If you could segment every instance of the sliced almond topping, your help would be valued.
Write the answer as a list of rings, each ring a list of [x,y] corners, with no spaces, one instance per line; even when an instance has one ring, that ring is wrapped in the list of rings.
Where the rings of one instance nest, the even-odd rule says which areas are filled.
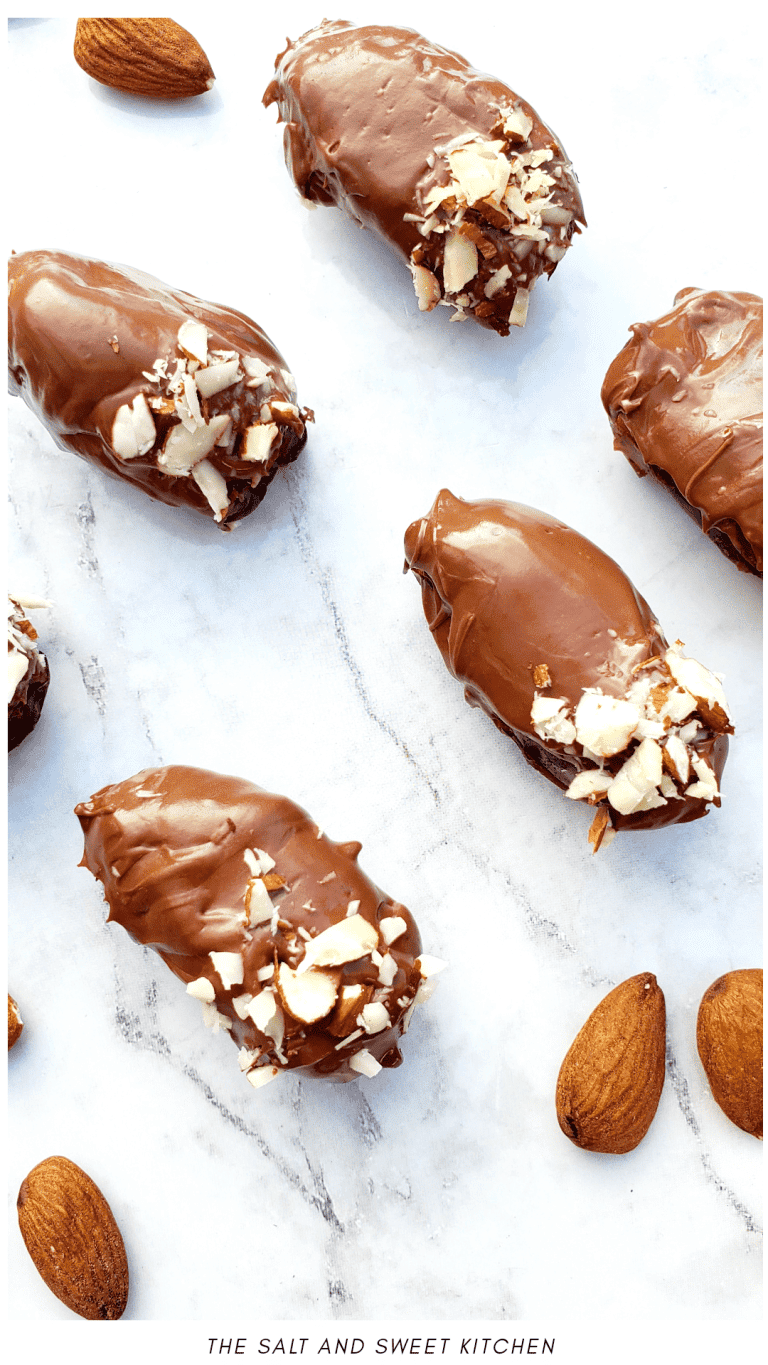
[[[391,945],[398,938],[407,931],[407,922],[400,916],[386,916],[379,923],[379,930],[383,943],[387,946]]]
[[[297,970],[300,975],[313,967],[342,965],[368,955],[377,946],[378,936],[376,928],[358,913],[326,928],[307,944],[305,954]]]
[[[508,265],[504,264],[490,276],[485,285],[483,291],[486,298],[491,299],[495,297],[504,287],[512,272]]]
[[[349,1063],[350,1069],[371,1079],[380,1072],[382,1068],[380,1063],[376,1059],[367,1049],[361,1049],[350,1058]]]
[[[226,362],[214,364],[198,371],[195,376],[195,383],[200,394],[204,397],[209,398],[233,385],[238,380],[240,368],[238,358]]]
[[[256,1066],[246,1072],[246,1077],[250,1084],[255,1088],[260,1088],[272,1081],[281,1074],[279,1068],[273,1065],[267,1066]]]
[[[203,1003],[211,1005],[215,998],[215,989],[212,982],[208,978],[200,977],[188,983],[186,990],[192,996]]]
[[[576,728],[567,716],[568,702],[566,698],[556,698],[540,696],[537,692],[531,708],[531,719],[535,732],[542,739],[567,745],[573,742],[576,737]]]
[[[505,113],[502,126],[505,134],[514,142],[523,142],[527,140],[533,127],[532,119],[519,107],[518,107]]]
[[[207,365],[208,355],[208,330],[204,323],[190,319],[181,324],[177,335],[178,345],[185,355],[203,365]]]
[[[243,1020],[248,1016],[249,1006],[253,999],[252,995],[247,992],[232,999],[232,1005],[239,1018]]]
[[[214,514],[214,518],[218,523],[222,520],[229,507],[229,495],[226,481],[220,471],[206,458],[194,465],[191,471],[192,477],[205,497]]]
[[[215,969],[220,977],[225,990],[230,989],[233,985],[242,984],[244,977],[244,967],[243,958],[240,952],[218,951],[210,951],[209,956]]]
[[[577,741],[602,757],[612,756],[626,748],[640,720],[640,715],[636,707],[626,700],[603,694],[598,689],[589,689],[583,693],[576,708],[574,719]]]
[[[293,1018],[302,1023],[313,1023],[327,1016],[335,1007],[337,996],[337,982],[332,974],[319,970],[294,971],[284,962],[278,965],[276,976],[277,987],[284,1007]]]
[[[415,263],[411,261],[410,266],[419,308],[420,311],[431,311],[441,299],[440,284],[433,272],[426,267]]]
[[[266,873],[271,871],[276,867],[275,859],[268,853],[264,850],[259,848],[255,848],[254,852],[258,858],[260,863],[262,873]]]
[[[551,203],[542,206],[540,213],[542,222],[551,225],[559,226],[566,225],[571,222],[573,215],[571,210],[564,206]]]
[[[379,965],[378,980],[381,984],[387,987],[391,986],[398,972],[398,965],[395,959],[391,954],[388,953],[383,956]]]
[[[692,755],[692,765],[699,780],[686,789],[685,795],[709,801],[714,800],[719,794],[719,789],[715,772],[703,758]]]
[[[258,926],[272,919],[274,908],[263,880],[257,877],[248,882],[245,895],[245,904],[248,924],[252,926]]]
[[[607,846],[616,832],[610,825],[610,817],[606,806],[601,806],[597,811],[588,832],[588,838],[593,850],[593,854],[597,853],[602,845]]]
[[[372,1002],[365,1005],[357,1019],[357,1023],[361,1025],[367,1034],[374,1034],[391,1026],[391,1019],[386,1007],[380,1002]]]
[[[478,268],[478,251],[474,242],[457,231],[452,231],[445,240],[443,263],[443,281],[446,292],[450,294],[458,293],[468,281],[476,276]]]
[[[371,998],[372,988],[361,983],[353,983],[341,986],[333,1015],[328,1025],[329,1032],[335,1036],[345,1037],[356,1017]]]
[[[207,1002],[203,1002],[202,1007],[203,1021],[205,1026],[211,1028],[214,1033],[218,1033],[220,1029],[231,1030],[232,1026],[232,1021],[218,1011],[215,1005]]]
[[[596,769],[581,772],[573,779],[565,793],[567,797],[576,800],[589,800],[592,796],[604,796],[613,781],[613,776],[609,773]]]
[[[696,699],[698,710],[707,723],[718,732],[731,731],[730,716],[727,700],[720,680],[709,670],[695,660],[682,656],[674,649],[669,649],[665,656],[665,661],[672,675],[679,684]]]
[[[158,465],[168,472],[175,475],[187,475],[192,468],[209,454],[232,420],[227,414],[220,414],[213,417],[209,423],[190,431],[181,423],[172,427],[169,432],[162,450],[158,456]]]
[[[240,449],[240,457],[246,460],[256,462],[263,462],[267,460],[275,440],[279,435],[279,428],[275,422],[266,422],[251,426],[246,430],[244,440]]]
[[[247,1012],[257,1028],[274,1042],[277,1048],[281,1047],[283,1041],[285,1028],[284,1019],[276,998],[272,990],[266,989],[253,998]]]
[[[678,735],[669,734],[662,752],[664,768],[683,786],[688,780],[690,767],[690,761],[687,748]]]
[[[422,955],[415,960],[418,967],[422,978],[426,979],[434,976],[445,970],[448,964],[445,961],[430,955]]]
[[[248,378],[247,388],[258,388],[269,383],[270,368],[258,357],[245,355],[241,359],[241,363]]]
[[[111,438],[113,450],[119,458],[129,460],[148,453],[154,444],[156,437],[155,424],[144,394],[140,392],[134,399],[131,405],[123,404],[118,408],[114,419]]]
[[[662,773],[662,750],[655,740],[645,738],[625,762],[606,793],[612,807],[622,814],[630,814],[639,809],[643,801],[660,785]]]
[[[524,326],[526,320],[530,298],[530,291],[526,288],[518,287],[515,297],[514,304],[509,316],[509,323],[513,326]]]

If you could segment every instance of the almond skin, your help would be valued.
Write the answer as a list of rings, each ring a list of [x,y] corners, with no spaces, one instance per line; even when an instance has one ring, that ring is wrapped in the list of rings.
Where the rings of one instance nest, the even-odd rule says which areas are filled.
[[[182,99],[203,93],[213,85],[215,77],[206,54],[191,34],[169,18],[78,18],[73,53],[79,66],[98,82],[124,92],[161,99]]]
[[[38,1164],[22,1182],[17,1201],[20,1231],[33,1262],[50,1290],[70,1309],[83,1318],[94,1320],[115,1320],[121,1317],[126,1307],[129,1284],[128,1267],[124,1243],[110,1208],[102,1193],[87,1174],[65,1157],[53,1156]]]
[[[699,1008],[697,1022],[697,1044],[700,1058],[715,1100],[732,1122],[744,1131],[762,1140],[763,1131],[763,969],[743,969],[729,972],[716,980],[704,994]]]
[[[23,1029],[23,1023],[15,1000],[8,993],[8,1050],[10,1050],[19,1039]]]
[[[666,1017],[664,996],[653,974],[643,973],[626,980],[607,995],[588,1018],[563,1061],[556,1085],[556,1108],[559,1125],[566,1136],[578,1147],[595,1152],[620,1154],[633,1150],[646,1134],[656,1112],[664,1082],[665,1064]]]

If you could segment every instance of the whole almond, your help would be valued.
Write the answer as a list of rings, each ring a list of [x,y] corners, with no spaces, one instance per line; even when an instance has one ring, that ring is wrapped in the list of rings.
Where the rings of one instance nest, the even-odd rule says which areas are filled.
[[[697,1044],[700,1057],[715,1100],[735,1125],[758,1138],[763,1137],[763,969],[743,969],[729,972],[716,980],[704,994],[699,1008],[697,1022]]]
[[[561,1129],[575,1145],[594,1152],[623,1154],[634,1149],[646,1134],[656,1112],[664,1082],[666,1017],[664,996],[653,974],[643,973],[626,980],[607,995],[588,1018],[563,1060],[556,1086],[556,1112]]]
[[[126,1306],[129,1283],[127,1259],[122,1237],[106,1199],[90,1177],[65,1157],[53,1156],[38,1164],[22,1182],[17,1202],[20,1229],[28,1251],[39,1273],[52,1292],[69,1308],[83,1318],[95,1320],[115,1320],[121,1318]]]
[[[10,1050],[20,1037],[23,1029],[23,1024],[17,1004],[8,993],[8,1049]]]
[[[101,83],[124,92],[162,99],[179,99],[195,96],[211,88],[215,78],[206,54],[191,34],[169,18],[78,18],[74,46],[75,60],[88,74]]]

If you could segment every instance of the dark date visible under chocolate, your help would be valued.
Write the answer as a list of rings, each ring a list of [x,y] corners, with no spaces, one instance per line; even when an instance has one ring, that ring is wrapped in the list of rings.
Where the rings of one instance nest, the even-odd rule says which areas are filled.
[[[420,309],[429,312],[438,302],[454,306],[456,319],[471,317],[502,335],[525,323],[530,292],[538,276],[552,274],[585,218],[574,174],[560,142],[530,106],[501,82],[472,68],[462,56],[438,46],[412,30],[325,21],[290,45],[276,60],[276,75],[264,95],[265,106],[275,102],[285,126],[284,147],[287,166],[303,198],[313,202],[343,207],[359,225],[372,228],[410,265]]]
[[[37,632],[27,617],[28,610],[50,607],[50,603],[43,599],[28,597],[8,597],[8,751],[13,750],[32,732],[39,719],[50,681],[49,667],[45,656],[36,644]]]
[[[613,431],[615,448],[622,451],[640,476],[649,473],[668,487],[721,551],[745,571],[762,574],[763,540],[762,489],[762,438],[763,416],[762,375],[762,300],[755,295],[685,288],[676,295],[674,310],[653,322],[632,325],[632,337],[611,364],[601,394]]]
[[[226,1029],[240,1048],[240,1067],[256,1088],[276,1078],[283,1071],[301,1067],[329,1080],[345,1081],[401,1064],[398,1037],[406,1030],[415,1004],[429,997],[440,962],[422,955],[418,930],[408,910],[382,893],[356,865],[361,844],[331,842],[299,806],[243,780],[188,767],[177,766],[145,771],[128,780],[105,788],[75,808],[85,835],[84,865],[103,883],[111,920],[121,924],[138,942],[153,947],[202,1005],[205,1021],[216,1030]]]
[[[171,288],[143,272],[61,252],[39,250],[12,256],[9,265],[9,388],[26,400],[61,449],[79,454],[166,504],[187,506],[214,518],[225,529],[258,506],[278,467],[295,460],[306,442],[306,422],[312,414],[297,407],[295,383],[282,357],[258,325],[243,314]]]
[[[598,807],[590,837],[596,848],[615,828],[642,829],[689,821],[704,815],[710,802],[720,805],[719,784],[732,728],[720,679],[675,647],[669,647],[654,614],[616,563],[589,541],[550,516],[518,504],[494,501],[465,502],[443,489],[427,516],[409,526],[405,539],[406,565],[420,579],[425,616],[448,669],[464,684],[467,702],[482,709],[519,747],[529,763],[572,797]]]

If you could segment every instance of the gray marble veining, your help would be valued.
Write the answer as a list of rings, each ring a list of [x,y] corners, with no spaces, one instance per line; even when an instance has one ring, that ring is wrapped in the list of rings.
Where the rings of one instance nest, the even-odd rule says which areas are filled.
[[[414,310],[409,277],[335,212],[304,213],[282,167],[279,135],[255,98],[285,37],[317,21],[312,5],[292,2],[261,24],[257,60],[209,16],[193,26],[219,77],[208,107],[155,111],[97,89],[62,53],[72,39],[68,20],[12,27],[11,95],[26,132],[11,161],[13,246],[56,245],[134,264],[186,289],[250,311],[282,348],[317,419],[300,462],[276,479],[261,507],[230,534],[154,503],[58,451],[20,400],[9,402],[10,581],[53,602],[37,623],[53,677],[41,723],[9,761],[9,975],[26,1027],[10,1058],[10,1197],[34,1162],[59,1151],[85,1167],[107,1194],[125,1235],[133,1273],[128,1317],[152,1321],[266,1316],[278,1320],[757,1317],[760,1291],[760,1148],[714,1104],[695,1051],[695,1016],[703,990],[723,971],[760,962],[762,813],[760,585],[736,572],[658,490],[639,480],[613,450],[598,387],[631,322],[661,313],[684,284],[754,289],[749,251],[702,229],[671,250],[669,228],[703,194],[697,157],[661,178],[640,153],[668,145],[672,65],[682,72],[691,113],[710,128],[710,156],[738,167],[756,95],[745,81],[713,96],[705,38],[672,26],[664,60],[643,37],[626,50],[636,101],[593,54],[583,18],[562,9],[563,49],[512,61],[514,18],[498,15],[499,35],[468,34],[438,5],[415,2],[407,20],[518,84],[563,136],[581,179],[590,226],[551,281],[535,290],[526,332],[506,340]],[[363,840],[362,867],[416,914],[426,950],[450,961],[435,997],[414,1018],[399,1070],[343,1087],[291,1076],[256,1093],[243,1081],[231,1042],[202,1028],[199,1009],[155,957],[108,924],[98,887],[84,869],[74,805],[104,784],[170,761],[240,774],[303,803],[334,838]],[[560,515],[619,559],[671,635],[724,676],[737,724],[719,810],[689,827],[623,836],[595,859],[585,839],[590,816],[541,780],[484,717],[468,708],[428,637],[415,584],[401,575],[403,531],[444,485],[465,496],[511,497]],[[578,1027],[612,985],[641,970],[654,970],[668,1000],[667,1078],[657,1118],[639,1149],[623,1158],[577,1152],[557,1129],[553,1096],[558,1067]],[[238,211],[215,220],[204,243],[167,214],[115,211],[114,173],[130,156],[146,167],[193,164],[220,185],[236,185]],[[68,1319],[26,1258],[11,1218],[9,1263],[13,1316],[20,1321]],[[79,194],[50,145],[42,90],[56,99],[56,144],[84,128],[92,194]],[[641,166],[634,188],[604,171],[618,162]],[[567,52],[575,43],[583,66],[577,83]],[[618,11],[612,21],[627,40],[632,21]],[[380,17],[381,8],[359,3],[356,18]],[[582,94],[600,82],[600,112]],[[724,70],[736,38],[722,35]]]

